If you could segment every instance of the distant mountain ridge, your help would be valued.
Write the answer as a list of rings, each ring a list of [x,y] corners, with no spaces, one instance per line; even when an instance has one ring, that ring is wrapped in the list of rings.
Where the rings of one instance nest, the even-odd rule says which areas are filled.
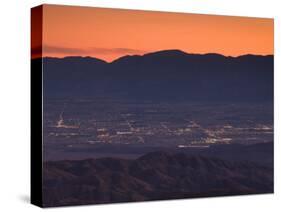
[[[62,60],[66,59],[67,60],[72,59],[83,60],[85,59],[89,61],[91,60],[96,61],[100,61],[106,64],[110,64],[118,62],[120,60],[131,58],[139,58],[153,56],[169,56],[167,57],[174,56],[201,56],[207,56],[221,58],[228,58],[233,59],[255,57],[274,57],[274,56],[270,54],[266,55],[250,54],[246,54],[235,56],[226,56],[222,54],[216,53],[188,53],[181,50],[175,49],[169,49],[167,50],[163,50],[152,52],[146,53],[141,55],[137,54],[130,54],[119,57],[110,62],[108,62],[102,59],[96,57],[90,56],[75,56],[55,57],[47,56],[42,58],[49,60]],[[35,60],[37,59],[32,59]]]
[[[135,99],[153,99],[157,98],[167,100],[175,99],[209,101],[271,101],[273,98],[273,63],[274,59],[273,55],[264,56],[252,55],[246,55],[235,57],[228,57],[218,54],[189,54],[179,50],[165,50],[157,52],[148,53],[141,56],[137,55],[121,57],[110,63],[96,58],[84,57],[46,58],[43,59],[44,79],[44,95],[48,97],[63,97],[72,96],[83,97],[112,96]],[[31,62],[37,63],[36,59]]]
[[[183,153],[152,152],[134,160],[111,158],[89,159],[77,161],[64,161],[44,162],[43,177],[44,202],[45,206],[60,206],[72,204],[78,204],[105,203],[137,201],[167,199],[212,196],[269,193],[273,193],[273,172],[272,168],[261,166],[254,163],[246,162],[232,162],[215,158],[199,156],[190,156]]]

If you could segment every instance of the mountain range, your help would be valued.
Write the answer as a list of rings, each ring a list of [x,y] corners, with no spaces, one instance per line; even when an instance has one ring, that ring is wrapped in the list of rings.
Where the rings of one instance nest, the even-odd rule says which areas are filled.
[[[273,169],[269,167],[246,161],[240,162],[229,161],[213,157],[202,156],[198,155],[194,156],[183,153],[175,153],[159,151],[148,153],[136,159],[102,158],[97,159],[50,161],[43,164],[43,200],[45,207],[69,205],[92,204],[135,201],[156,200],[201,197],[269,193],[273,193]]]
[[[111,97],[137,99],[189,100],[210,101],[272,101],[273,97],[273,63],[274,59],[272,55],[265,56],[255,55],[246,55],[235,57],[229,57],[218,54],[189,54],[179,50],[164,50],[142,55],[125,56],[109,63],[97,58],[87,57],[43,58],[44,93],[45,97]],[[39,63],[41,60],[32,59],[32,63]]]

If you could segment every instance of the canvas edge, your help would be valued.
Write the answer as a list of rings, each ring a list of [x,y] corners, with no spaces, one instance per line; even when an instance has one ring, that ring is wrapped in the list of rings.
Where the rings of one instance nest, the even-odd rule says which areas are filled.
[[[31,79],[31,88],[30,92],[31,96],[31,112],[30,110],[31,118],[31,162],[30,160],[31,168],[31,178],[30,197],[31,204],[41,207],[43,207],[42,186],[42,122],[42,83],[42,34],[43,6],[39,4],[39,6],[31,8],[31,71],[30,75]]]

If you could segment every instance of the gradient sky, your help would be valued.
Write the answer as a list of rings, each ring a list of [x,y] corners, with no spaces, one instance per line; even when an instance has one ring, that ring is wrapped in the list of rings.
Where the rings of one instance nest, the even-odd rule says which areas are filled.
[[[131,10],[109,9],[85,7],[48,5],[44,5],[43,10],[43,56],[53,56],[57,57],[72,56],[90,56],[99,58],[107,61],[111,61],[125,55],[142,54],[155,51],[167,49],[178,49],[190,53],[218,53],[229,56],[236,56],[246,54],[260,54],[262,55],[273,54],[273,19],[263,18],[255,18],[191,14],[158,12]]]

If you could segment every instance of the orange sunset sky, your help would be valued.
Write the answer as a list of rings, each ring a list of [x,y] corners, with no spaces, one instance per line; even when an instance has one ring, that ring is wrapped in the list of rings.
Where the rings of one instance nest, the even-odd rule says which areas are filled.
[[[273,19],[265,18],[255,18],[192,14],[129,10],[68,6],[43,5],[43,56],[65,57],[66,56],[90,56],[99,58],[107,61],[111,61],[125,55],[142,54],[155,51],[167,49],[178,49],[190,53],[218,53],[229,56],[236,56],[246,54],[260,54],[262,55],[273,54]]]

